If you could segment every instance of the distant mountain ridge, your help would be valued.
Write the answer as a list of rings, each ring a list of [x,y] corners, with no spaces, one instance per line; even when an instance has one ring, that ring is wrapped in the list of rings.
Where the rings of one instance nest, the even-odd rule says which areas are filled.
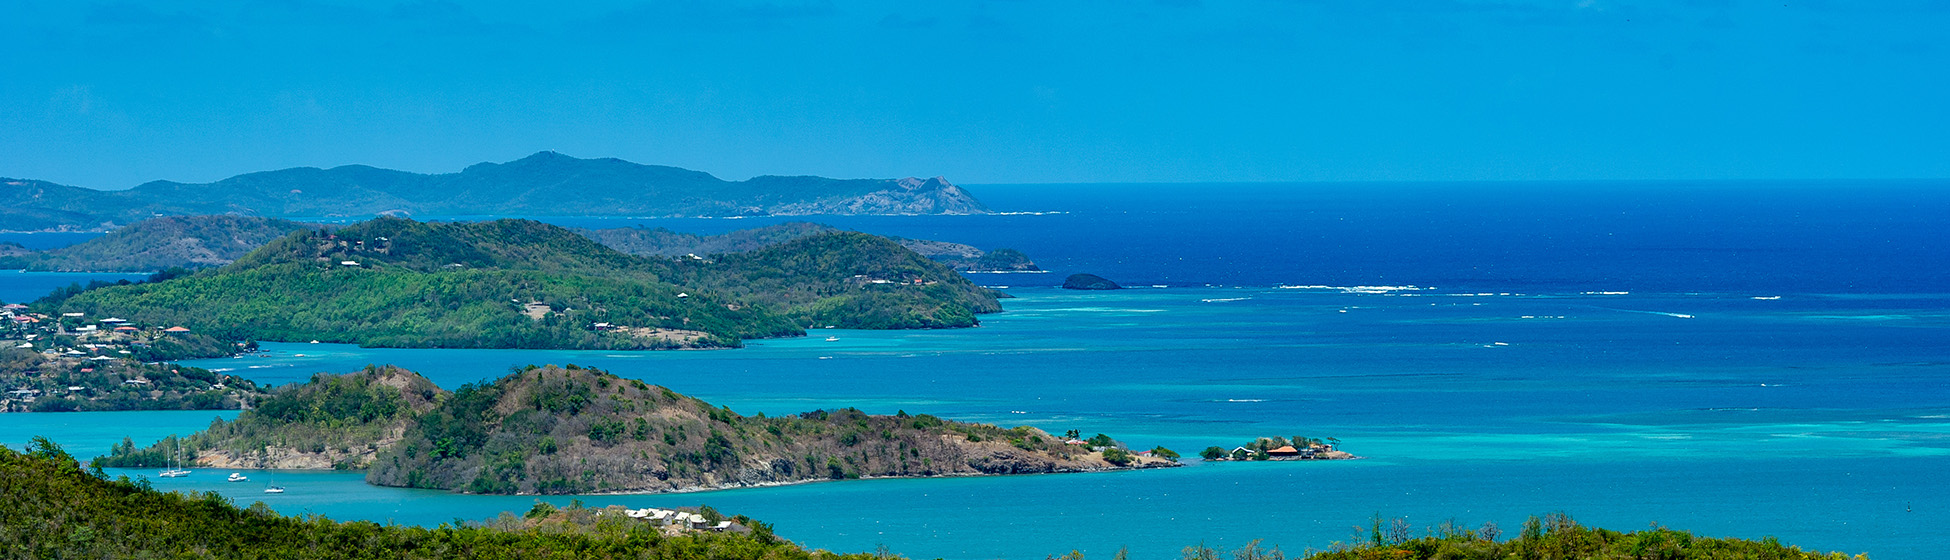
[[[942,178],[838,179],[808,176],[762,176],[743,181],[724,181],[707,173],[674,167],[638,164],[614,158],[583,159],[546,151],[506,163],[480,163],[456,173],[423,174],[358,165],[322,169],[309,167],[249,173],[206,184],[153,181],[125,191],[102,191],[33,180],[0,178],[0,231],[89,230],[105,230],[156,216],[226,214],[268,217],[306,217],[395,215],[666,216],[673,217],[842,214],[984,214],[990,210],[964,190]]]

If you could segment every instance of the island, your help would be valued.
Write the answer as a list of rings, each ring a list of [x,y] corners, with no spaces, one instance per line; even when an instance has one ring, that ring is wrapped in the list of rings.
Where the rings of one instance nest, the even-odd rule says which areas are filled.
[[[153,181],[124,190],[104,191],[29,179],[0,178],[0,231],[104,231],[156,216],[234,214],[265,217],[474,216],[624,216],[689,217],[780,215],[945,214],[983,214],[991,211],[964,190],[943,178],[839,179],[805,176],[762,176],[743,181],[725,181],[702,172],[673,167],[638,164],[614,158],[581,159],[546,150],[512,162],[475,164],[456,173],[422,174],[353,164],[329,169],[298,168],[250,173],[204,184]]]
[[[1080,273],[1068,276],[1061,287],[1065,289],[1082,290],[1114,290],[1123,289],[1123,287],[1112,281],[1093,274]]]
[[[205,410],[238,409],[267,394],[251,380],[201,369],[161,362],[188,356],[234,353],[253,349],[176,327],[143,326],[113,316],[96,322],[80,316],[56,316],[32,313],[19,303],[0,306],[0,389],[0,412],[55,412],[131,410]]]
[[[1336,438],[1314,438],[1295,436],[1290,440],[1283,437],[1275,436],[1258,438],[1245,444],[1228,449],[1217,446],[1209,447],[1199,453],[1203,460],[1212,462],[1225,461],[1281,461],[1353,459],[1357,457],[1338,448],[1340,441]]]
[[[654,349],[738,347],[744,339],[803,335],[807,327],[880,329],[973,327],[978,315],[1000,311],[997,292],[980,287],[950,269],[885,238],[845,231],[819,233],[741,253],[671,258],[635,256],[619,252],[568,229],[529,220],[477,222],[423,222],[388,216],[345,226],[298,230],[222,266],[140,283],[59,292],[33,305],[38,312],[122,318],[146,324],[181,326],[228,341],[340,342],[383,347]]]
[[[281,387],[250,410],[186,438],[170,438],[140,449],[127,440],[93,463],[102,467],[161,467],[175,456],[194,457],[194,465],[225,469],[363,469],[370,484],[491,494],[659,493],[775,485],[840,479],[1084,472],[1178,466],[1174,459],[1132,452],[1105,436],[1100,446],[1067,441],[1031,427],[1007,428],[947,420],[924,414],[868,415],[856,409],[822,410],[781,417],[747,416],[656,386],[593,369],[572,366],[528,366],[501,378],[446,392],[411,371],[382,366],[342,375],[319,374],[306,383]]]

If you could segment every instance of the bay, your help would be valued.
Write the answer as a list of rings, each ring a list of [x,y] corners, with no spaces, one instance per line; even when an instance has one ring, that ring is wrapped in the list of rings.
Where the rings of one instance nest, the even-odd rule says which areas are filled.
[[[1628,531],[1656,522],[1714,536],[1777,536],[1794,545],[1898,559],[1934,558],[1946,543],[1938,531],[1950,517],[1950,325],[1950,244],[1944,240],[1950,193],[1943,181],[1712,183],[1245,185],[1001,185],[970,188],[1004,215],[693,219],[541,217],[569,227],[663,227],[706,234],[801,218],[874,233],[1022,249],[1053,273],[972,276],[1018,296],[976,330],[879,332],[834,330],[720,351],[652,352],[373,349],[321,344],[266,344],[266,355],[195,362],[264,382],[286,383],[381,363],[417,369],[445,387],[492,379],[521,364],[577,363],[656,383],[752,415],[847,407],[1113,435],[1141,449],[1160,444],[1186,454],[1263,435],[1335,436],[1364,460],[1298,464],[1200,464],[1160,471],[1041,476],[851,481],[677,495],[580,497],[588,503],[665,506],[705,504],[775,523],[782,534],[815,547],[861,552],[883,545],[914,558],[1034,558],[1079,549],[1096,558],[1128,545],[1136,558],[1170,558],[1191,544],[1235,547],[1257,537],[1294,551],[1347,539],[1373,516],[1501,524],[1509,534],[1526,516],[1564,510],[1585,522]],[[536,499],[368,487],[357,473],[251,473],[252,484],[221,483],[222,473],[204,470],[186,479],[155,479],[157,487],[213,490],[288,512],[427,525],[526,510]],[[86,458],[126,436],[141,441],[191,432],[228,413],[181,411],[0,416],[0,441],[12,446],[46,434]],[[1096,293],[1050,289],[1070,272],[1094,272],[1142,289]],[[0,292],[43,293],[55,284],[19,282],[0,272]],[[273,477],[291,493],[264,496],[261,481]]]
[[[815,337],[757,341],[740,350],[673,352],[373,349],[323,344],[269,344],[263,356],[189,362],[277,384],[386,362],[421,371],[446,388],[488,379],[527,363],[576,363],[667,386],[750,415],[853,406],[875,413],[926,412],[963,420],[1109,433],[1139,448],[1162,445],[1187,453],[1263,435],[1335,436],[1363,460],[1304,464],[1200,464],[1167,471],[957,479],[853,481],[679,495],[582,497],[587,503],[642,506],[709,505],[776,523],[781,533],[815,547],[869,551],[882,544],[913,557],[1022,558],[1080,550],[1102,556],[1128,545],[1139,558],[1165,558],[1196,542],[1233,547],[1259,537],[1293,550],[1345,540],[1373,515],[1515,527],[1528,515],[1564,510],[1589,523],[1629,530],[1657,522],[1718,536],[1776,536],[1805,547],[1866,552],[1877,558],[1925,558],[1942,543],[1928,528],[1950,521],[1950,485],[1932,474],[1950,466],[1950,419],[1944,370],[1950,367],[1950,296],[1910,295],[1871,297],[1791,294],[1767,301],[1744,295],[1482,295],[1437,291],[1347,294],[1335,289],[1225,288],[1150,289],[1097,293],[1029,287],[980,328],[948,331],[820,331]],[[210,471],[158,487],[219,490],[244,502],[261,499],[281,511],[425,525],[526,509],[536,498],[471,496],[364,486],[356,473],[276,473],[291,493],[269,497]],[[165,412],[141,422],[152,438],[163,425],[187,433],[209,422],[212,413]],[[79,450],[104,451],[114,432],[96,427],[55,436]],[[6,441],[27,438],[7,417]]]

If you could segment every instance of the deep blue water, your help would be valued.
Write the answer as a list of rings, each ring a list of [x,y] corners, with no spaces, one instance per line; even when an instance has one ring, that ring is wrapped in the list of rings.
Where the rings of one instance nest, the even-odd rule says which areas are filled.
[[[94,280],[110,281],[127,280],[133,282],[147,278],[149,274],[79,273],[54,273],[26,272],[15,270],[0,270],[0,302],[9,303],[26,303],[40,298],[57,289],[77,284],[85,285]]]
[[[1346,539],[1373,514],[1516,527],[1524,516],[1562,510],[1586,522],[1629,531],[1655,522],[1717,536],[1777,536],[1794,545],[1895,559],[1938,557],[1950,514],[1950,346],[1950,298],[1943,241],[1950,190],[1914,182],[1869,185],[1394,185],[1317,187],[1199,186],[1200,192],[1134,186],[982,187],[973,190],[998,209],[1069,214],[819,219],[871,232],[1020,248],[1058,274],[978,276],[1019,295],[977,329],[903,332],[822,331],[812,338],[754,341],[748,349],[692,352],[608,352],[363,349],[338,345],[268,344],[269,355],[197,362],[275,384],[379,362],[406,365],[451,388],[530,363],[591,364],[751,413],[856,406],[875,413],[926,412],[964,420],[1110,433],[1139,448],[1162,444],[1185,453],[1261,435],[1335,436],[1365,460],[1306,464],[1214,464],[1151,472],[955,479],[855,481],[684,495],[584,497],[591,504],[708,505],[774,522],[782,534],[817,547],[857,552],[882,544],[915,558],[1034,558],[1079,549],[1096,558],[1128,545],[1139,558],[1167,558],[1197,542],[1233,548],[1257,537],[1296,551]],[[273,497],[205,471],[158,487],[213,489],[290,512],[428,524],[527,509],[534,497],[487,497],[365,487],[356,474],[263,472],[293,492]],[[144,440],[201,428],[212,412],[11,415],[0,418],[0,442],[51,434],[82,456],[100,453],[123,434]],[[710,233],[774,220],[550,219],[573,226],[643,224]],[[1092,294],[1046,288],[1068,271],[1093,271],[1130,284],[1174,286]],[[1423,288],[1369,294],[1282,286],[1404,285]]]
[[[879,216],[718,219],[538,218],[575,227],[665,226],[680,232],[714,233],[791,220],[809,220],[873,233],[1021,249],[1046,268],[1063,273],[1094,272],[1120,282],[1149,285],[1409,284],[1475,291],[1583,291],[1901,293],[1950,291],[1950,235],[1943,234],[1950,211],[1950,180],[1850,182],[1702,182],[1104,185],[983,185],[969,189],[996,210],[1034,214],[928,218]],[[983,278],[1004,284],[1058,285],[1062,276]]]

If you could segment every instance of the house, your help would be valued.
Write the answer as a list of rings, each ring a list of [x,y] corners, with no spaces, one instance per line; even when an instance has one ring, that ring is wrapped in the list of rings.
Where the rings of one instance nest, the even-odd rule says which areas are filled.
[[[134,386],[146,386],[151,384],[149,380],[142,378],[137,378],[123,381],[123,385]]]
[[[339,262],[343,266],[353,267],[357,267],[361,266],[359,262],[356,261],[347,260]]]
[[[140,330],[136,327],[130,326],[123,325],[125,326],[119,326],[112,329],[116,332],[136,332]]]
[[[99,321],[100,323],[113,324],[119,324],[126,323],[126,320],[114,317],[110,317]]]
[[[177,334],[182,333],[188,333],[192,331],[185,327],[179,326],[175,326],[164,329],[165,333]]]
[[[1272,457],[1282,457],[1291,458],[1300,456],[1301,452],[1294,447],[1289,445],[1267,450],[1267,454]]]

